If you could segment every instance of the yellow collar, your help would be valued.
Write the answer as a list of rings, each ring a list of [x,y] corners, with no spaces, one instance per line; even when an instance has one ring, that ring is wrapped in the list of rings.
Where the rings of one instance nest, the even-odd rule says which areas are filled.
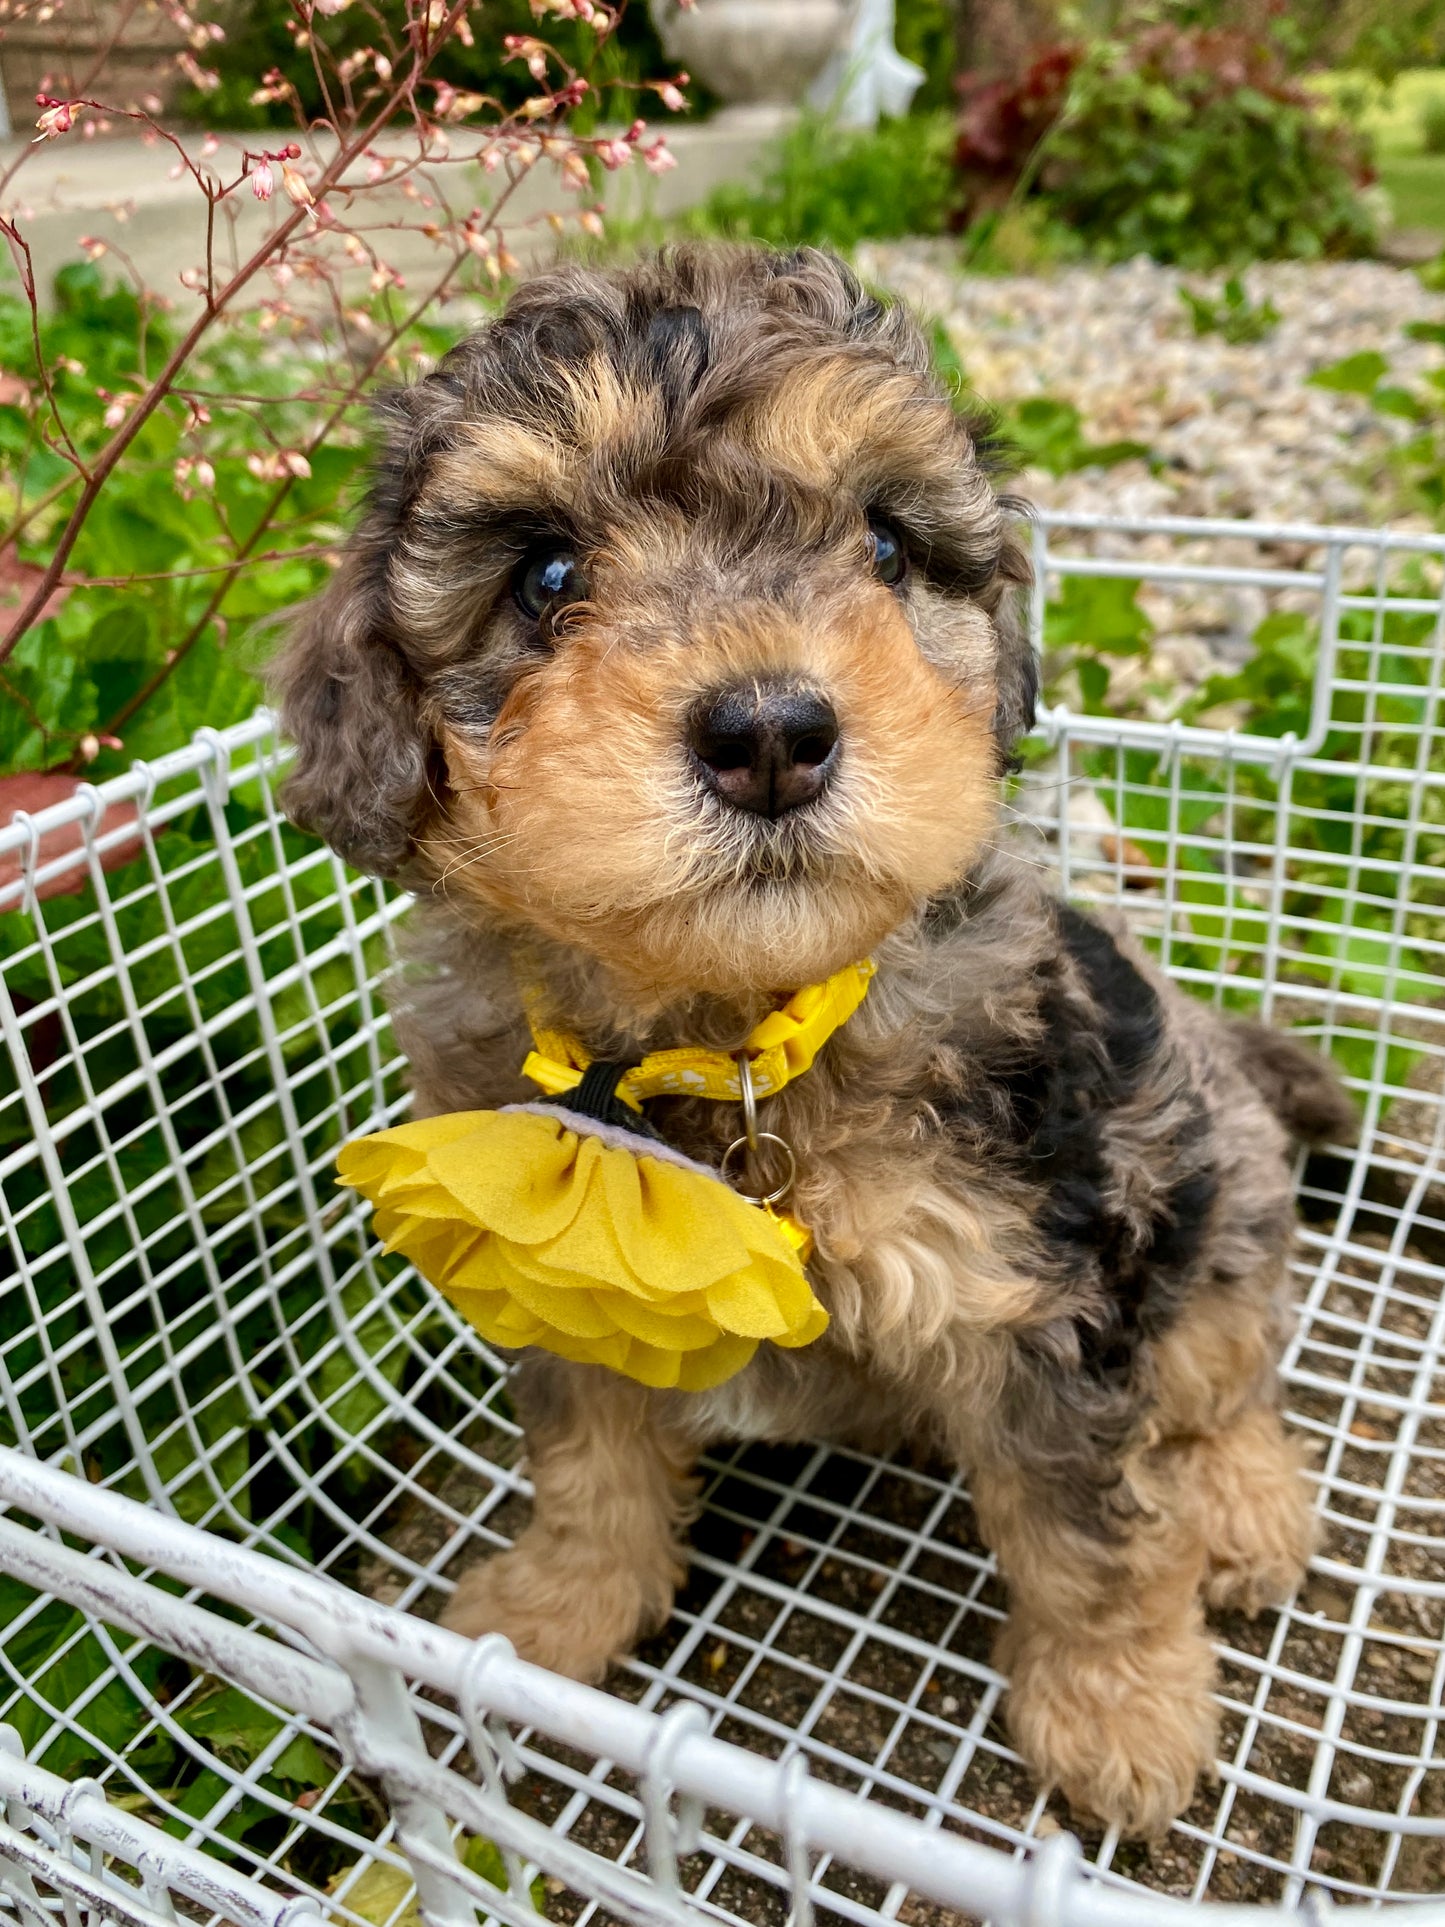
[[[752,1031],[744,1043],[754,1092],[758,1098],[774,1095],[811,1066],[820,1048],[860,1007],[876,969],[871,959],[844,967],[822,983],[803,987]],[[696,1096],[738,1103],[742,1095],[736,1055],[697,1046],[650,1053],[621,1076],[616,1095],[633,1110],[640,1110],[643,1100],[663,1095]],[[522,1073],[553,1098],[577,1087],[592,1057],[572,1035],[540,1025],[529,1007],[528,1016],[535,1046],[524,1062]]]

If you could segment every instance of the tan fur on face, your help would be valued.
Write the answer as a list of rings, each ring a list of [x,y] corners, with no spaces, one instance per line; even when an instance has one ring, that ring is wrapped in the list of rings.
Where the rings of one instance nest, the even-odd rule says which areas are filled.
[[[914,907],[963,873],[989,829],[995,809],[989,728],[995,699],[991,685],[960,687],[923,659],[895,598],[865,580],[850,599],[827,602],[812,620],[764,606],[734,608],[673,639],[632,646],[620,624],[572,616],[565,651],[523,675],[483,747],[450,736],[445,743],[453,802],[446,825],[421,844],[439,874],[459,852],[471,852],[447,883],[549,935],[581,943],[625,980],[661,997],[688,990],[726,994],[814,981],[867,952]],[[775,825],[738,817],[706,794],[690,761],[684,734],[692,705],[716,687],[777,675],[796,676],[832,701],[842,730],[839,771],[823,799]],[[758,864],[776,866],[775,882],[757,882]]]
[[[655,395],[623,380],[609,361],[594,356],[565,374],[565,405],[553,416],[530,421],[471,419],[459,425],[451,447],[433,456],[423,505],[469,503],[488,510],[539,509],[565,504],[587,464],[605,462],[625,444],[643,442],[658,432],[659,416]]]
[[[881,378],[875,366],[842,356],[820,356],[795,369],[747,414],[744,431],[750,444],[765,461],[823,490],[849,489],[866,498],[883,480],[903,476],[915,490],[942,489],[953,495],[963,481],[977,494],[976,512],[986,521],[999,517],[981,472],[970,468],[971,446],[964,426],[947,403],[921,389],[916,379],[903,373]]]

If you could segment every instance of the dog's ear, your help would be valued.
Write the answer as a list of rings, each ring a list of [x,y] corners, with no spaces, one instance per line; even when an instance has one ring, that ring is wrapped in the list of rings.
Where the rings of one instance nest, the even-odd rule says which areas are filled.
[[[1032,574],[1028,558],[1018,543],[1007,538],[1001,551],[992,589],[993,603],[990,612],[998,640],[995,679],[997,693],[993,729],[1003,769],[1017,769],[1015,746],[1034,724],[1040,684],[1039,663],[1029,633],[1028,619]]]
[[[373,404],[381,438],[364,513],[335,577],[321,596],[301,612],[269,674],[271,694],[297,754],[282,788],[282,803],[294,824],[320,836],[355,867],[382,876],[394,875],[406,861],[428,804],[435,746],[421,714],[419,688],[396,631],[389,585],[390,554],[401,536],[430,453],[443,441],[459,410],[463,381],[446,365],[411,388],[383,392]],[[463,348],[447,359],[459,362]]]
[[[364,557],[349,555],[326,592],[300,616],[271,672],[271,686],[284,732],[296,747],[280,798],[292,823],[321,837],[354,867],[382,876],[393,876],[406,860],[426,802],[431,744],[420,717],[416,690],[403,656],[378,630],[378,591],[368,590]]]

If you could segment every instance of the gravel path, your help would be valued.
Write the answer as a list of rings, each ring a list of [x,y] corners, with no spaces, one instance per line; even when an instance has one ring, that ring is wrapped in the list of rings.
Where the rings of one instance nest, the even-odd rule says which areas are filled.
[[[1439,362],[1439,348],[1403,337],[1406,322],[1445,319],[1445,296],[1425,291],[1415,273],[1376,262],[1262,264],[1243,276],[1252,302],[1268,298],[1282,314],[1278,328],[1262,342],[1232,346],[1215,334],[1197,338],[1179,294],[1180,282],[1215,293],[1219,277],[1186,276],[1143,259],[1116,267],[1073,267],[1051,276],[966,276],[949,243],[919,240],[860,249],[861,271],[943,321],[978,393],[994,401],[1046,393],[1075,403],[1093,439],[1142,441],[1155,456],[1058,478],[1029,470],[1023,491],[1042,506],[1134,515],[1180,514],[1376,524],[1381,518],[1375,475],[1381,455],[1407,428],[1380,420],[1362,399],[1307,386],[1308,375],[1362,349],[1388,354],[1397,380],[1407,381]]]

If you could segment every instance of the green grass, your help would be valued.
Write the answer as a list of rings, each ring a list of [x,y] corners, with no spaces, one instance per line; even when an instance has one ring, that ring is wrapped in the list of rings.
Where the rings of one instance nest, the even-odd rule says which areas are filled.
[[[1404,229],[1433,229],[1445,236],[1445,154],[1430,155],[1416,154],[1407,156],[1382,157],[1379,166],[1380,181],[1389,196],[1395,226]]]
[[[1395,228],[1435,230],[1445,243],[1445,154],[1424,152],[1425,122],[1429,109],[1445,113],[1445,67],[1404,71],[1388,89],[1363,73],[1339,72],[1318,76],[1310,85],[1333,102],[1340,115],[1368,135],[1376,155],[1380,181],[1389,198]]]
[[[1419,156],[1422,150],[1424,109],[1430,101],[1445,101],[1445,68],[1424,68],[1404,71],[1388,89],[1364,73],[1338,72],[1316,76],[1309,84],[1336,104],[1343,116],[1369,136],[1381,161],[1403,156]]]

